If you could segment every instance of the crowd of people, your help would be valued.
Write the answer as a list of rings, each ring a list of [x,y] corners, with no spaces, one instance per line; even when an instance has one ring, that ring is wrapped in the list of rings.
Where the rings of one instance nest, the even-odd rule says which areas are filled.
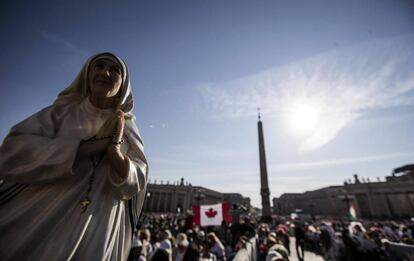
[[[290,239],[294,240],[293,248],[299,260],[304,260],[304,250],[311,251],[322,256],[325,260],[340,261],[356,261],[361,260],[374,261],[389,260],[393,261],[402,260],[414,260],[414,224],[413,220],[397,221],[353,221],[326,219],[314,219],[306,221],[300,220],[279,220],[273,228],[267,224],[261,224],[258,231],[259,241],[261,244],[263,251],[259,252],[259,260],[271,260],[268,255],[281,256],[284,258],[279,260],[289,260],[286,253],[290,255]],[[275,249],[282,249],[278,251]]]
[[[355,261],[362,260],[414,260],[414,224],[413,220],[390,221],[370,221],[366,220],[356,221],[324,220],[321,220],[309,223],[304,223],[300,225],[305,234],[303,240],[306,248],[322,255],[327,260]],[[295,239],[298,240],[297,234]]]
[[[257,261],[281,261],[292,260],[293,250],[299,260],[304,260],[304,251],[311,251],[327,260],[337,261],[380,260],[394,261],[405,260],[414,260],[414,220],[397,221],[354,221],[318,219],[300,219],[292,220],[288,218],[275,220],[270,223],[261,223],[250,217],[243,218],[240,222],[227,223],[223,221],[222,226],[212,227],[200,227],[194,224],[191,215],[184,216],[162,215],[156,216],[150,215],[145,217],[140,229],[135,231],[132,249],[128,260],[144,261],[148,260],[189,261],[195,260],[228,261],[233,260],[237,253],[248,245],[254,244],[256,251],[255,256]]]
[[[239,250],[245,247],[249,240],[256,235],[254,224],[248,217],[242,222],[236,222],[229,226],[224,220],[221,226],[200,227],[194,224],[191,215],[180,217],[172,215],[163,215],[155,216],[151,215],[144,218],[143,224],[140,229],[135,231],[132,249],[128,260],[137,260],[141,261],[150,260],[163,261],[161,260],[188,261],[195,260],[218,261],[223,261],[232,260]]]

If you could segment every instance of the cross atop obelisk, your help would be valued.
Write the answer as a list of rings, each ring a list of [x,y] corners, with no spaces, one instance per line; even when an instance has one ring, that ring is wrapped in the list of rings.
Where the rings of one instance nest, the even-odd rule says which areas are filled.
[[[261,186],[261,190],[260,190],[262,202],[262,220],[265,221],[271,221],[270,202],[270,198],[269,200],[270,195],[268,183],[267,166],[266,161],[264,141],[263,130],[263,125],[261,121],[260,108],[258,108],[258,126],[259,148],[260,166]]]

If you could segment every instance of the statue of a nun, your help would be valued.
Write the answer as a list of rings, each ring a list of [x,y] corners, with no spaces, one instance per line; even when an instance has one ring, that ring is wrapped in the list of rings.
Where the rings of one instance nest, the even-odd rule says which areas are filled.
[[[130,251],[132,234],[137,223],[144,200],[148,173],[147,162],[143,152],[143,145],[132,113],[133,101],[127,66],[121,59],[110,53],[103,53],[92,57],[88,60],[75,80],[69,87],[59,94],[53,105],[49,106],[13,127],[1,146],[0,159],[0,233],[0,260],[126,260]]]

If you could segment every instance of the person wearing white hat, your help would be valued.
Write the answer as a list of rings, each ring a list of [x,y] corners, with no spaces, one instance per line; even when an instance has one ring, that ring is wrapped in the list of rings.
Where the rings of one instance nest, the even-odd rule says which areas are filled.
[[[160,242],[156,245],[158,245],[158,250],[162,250],[168,253],[169,258],[171,259],[172,257],[172,251],[173,253],[171,239],[172,237],[171,232],[167,229],[162,231],[159,234]]]
[[[172,245],[169,239],[164,239],[164,240],[160,242],[159,246],[159,250],[160,249],[166,250],[168,253],[172,253]]]
[[[130,255],[128,258],[128,261],[145,261],[147,260],[145,256],[143,255],[142,250],[142,245],[143,247],[141,240],[137,239],[139,238],[134,238]]]
[[[287,250],[276,237],[269,235],[267,238],[266,242],[268,250],[267,256],[266,257],[266,261],[281,260],[289,261],[289,254]]]
[[[181,233],[177,235],[176,242],[177,247],[175,252],[174,261],[195,261],[199,260],[199,254],[197,250],[193,248],[193,247],[189,242],[185,233]]]
[[[151,240],[151,233],[149,229],[145,228],[139,231],[139,238],[141,241],[143,246],[141,247],[143,248],[142,251],[143,255],[147,257],[151,256],[153,251],[153,247],[150,240]]]
[[[207,234],[206,239],[209,244],[210,244],[210,252],[211,252],[216,255],[218,260],[225,261],[226,261],[225,250],[225,249],[219,238],[218,238],[214,232],[211,232]]]

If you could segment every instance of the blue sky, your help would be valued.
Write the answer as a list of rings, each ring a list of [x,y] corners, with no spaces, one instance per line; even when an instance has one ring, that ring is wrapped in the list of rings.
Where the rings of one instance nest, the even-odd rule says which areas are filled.
[[[151,180],[175,181],[183,177],[194,185],[199,185],[225,192],[239,192],[252,198],[253,205],[260,205],[257,124],[257,107],[262,107],[271,197],[287,192],[301,192],[341,183],[356,173],[371,180],[388,175],[394,167],[414,161],[412,134],[414,124],[414,3],[410,1],[319,1],[216,1],[212,0],[174,1],[114,1],[9,1],[3,1],[0,18],[1,42],[0,87],[0,138],[4,138],[11,126],[53,102],[57,94],[73,80],[86,59],[97,52],[111,51],[124,58],[129,65],[135,100],[135,112],[145,143],[151,171]]]

